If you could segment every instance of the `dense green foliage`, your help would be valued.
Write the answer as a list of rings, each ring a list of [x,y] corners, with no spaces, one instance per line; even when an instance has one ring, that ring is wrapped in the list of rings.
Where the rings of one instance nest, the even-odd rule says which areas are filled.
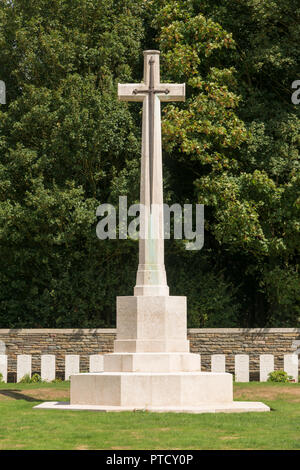
[[[268,377],[267,381],[270,382],[278,382],[287,383],[292,380],[293,380],[292,376],[290,376],[283,370],[277,370],[272,372],[271,371],[268,375]]]
[[[129,204],[138,201],[141,121],[141,105],[118,102],[117,82],[140,81],[142,76],[142,50],[152,48],[161,49],[162,81],[187,82],[187,98],[184,103],[163,105],[164,192],[167,203],[205,203],[205,245],[201,251],[187,251],[181,241],[166,241],[166,266],[171,293],[188,297],[188,326],[205,327],[300,326],[299,231],[299,177],[300,107],[291,103],[291,85],[299,76],[300,7],[296,0],[242,0],[238,2],[203,0],[17,0],[0,3],[0,78],[6,82],[7,102],[0,111],[0,327],[99,327],[115,325],[115,296],[132,294],[137,266],[137,242],[130,240],[99,240],[96,236],[96,208],[102,202],[118,203],[118,195],[127,195]]]
[[[41,383],[42,381],[40,374],[34,373],[31,377],[30,374],[25,374],[19,381],[19,383],[27,383],[25,384],[34,383]]]

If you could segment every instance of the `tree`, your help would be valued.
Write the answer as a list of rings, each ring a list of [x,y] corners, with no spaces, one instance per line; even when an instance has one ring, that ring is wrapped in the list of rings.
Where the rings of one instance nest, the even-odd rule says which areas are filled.
[[[189,1],[165,2],[154,1],[159,11],[153,24],[157,31],[159,46],[166,55],[165,73],[188,82],[188,100],[181,110],[170,106],[166,109],[164,126],[165,148],[169,155],[189,168],[189,182],[194,184],[195,194],[187,191],[181,196],[206,204],[206,249],[202,250],[203,257],[213,247],[214,256],[218,255],[218,261],[209,263],[209,272],[215,264],[218,271],[224,271],[225,278],[239,288],[240,310],[240,324],[246,326],[286,326],[299,324],[299,309],[300,287],[298,270],[299,242],[299,140],[300,130],[299,109],[291,104],[291,84],[295,79],[299,64],[296,38],[299,33],[299,8],[295,1],[265,2],[246,0],[233,4],[225,0],[218,3]]]
[[[130,80],[139,65],[143,25],[139,15],[141,8],[138,1],[50,1],[19,1],[1,3],[0,11],[2,26],[0,36],[1,52],[0,67],[5,78],[9,105],[1,110],[0,119],[1,147],[0,162],[0,242],[1,246],[0,293],[0,323],[5,326],[109,326],[114,320],[114,308],[115,296],[111,286],[121,284],[124,293],[133,280],[133,268],[136,255],[134,243],[129,243],[121,249],[115,242],[103,243],[96,238],[96,209],[99,204],[114,198],[114,186],[125,192],[130,188],[129,196],[137,197],[136,177],[139,143],[137,126],[127,108],[119,103],[116,96],[116,81]],[[124,259],[132,259],[133,264],[125,263]]]

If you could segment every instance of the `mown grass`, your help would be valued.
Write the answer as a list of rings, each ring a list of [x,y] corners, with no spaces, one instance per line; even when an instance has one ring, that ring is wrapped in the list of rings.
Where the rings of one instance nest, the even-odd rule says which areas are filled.
[[[240,400],[262,401],[272,408],[270,413],[198,414],[187,414],[136,412],[109,413],[78,411],[49,410],[33,409],[35,405],[44,401],[69,401],[69,382],[54,384],[0,384],[0,450],[9,449],[49,449],[53,450],[76,449],[187,449],[300,449],[300,384],[284,384],[264,383],[234,384],[235,399]]]

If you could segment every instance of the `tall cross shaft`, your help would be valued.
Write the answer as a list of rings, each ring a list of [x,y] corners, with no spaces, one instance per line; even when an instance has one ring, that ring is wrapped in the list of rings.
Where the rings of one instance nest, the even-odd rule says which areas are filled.
[[[137,275],[137,281],[134,291],[134,295],[169,295],[169,289],[167,285],[164,261],[163,197],[162,160],[161,137],[161,117],[160,102],[181,101],[185,100],[185,84],[168,84],[160,83],[160,76],[159,51],[144,51],[144,78],[141,84],[118,84],[118,98],[123,101],[137,101],[143,103],[142,146],[140,200],[146,212],[140,214],[141,221],[140,226],[140,231],[144,236],[140,237],[139,244],[139,265]]]
[[[148,94],[148,103],[149,113],[148,111],[149,119],[149,179],[150,189],[149,187],[150,195],[150,212],[151,210],[153,200],[152,196],[153,182],[153,160],[154,138],[154,104],[155,94],[160,93],[165,95],[169,94],[169,89],[159,90],[161,89],[155,89],[154,82],[154,67],[155,61],[152,55],[148,63],[150,68],[149,79],[149,89],[134,89],[133,92],[134,95],[141,94],[141,93]]]

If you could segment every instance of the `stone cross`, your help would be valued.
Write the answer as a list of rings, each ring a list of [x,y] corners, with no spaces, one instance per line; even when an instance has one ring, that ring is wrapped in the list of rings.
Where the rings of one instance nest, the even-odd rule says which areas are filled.
[[[118,98],[123,101],[138,101],[143,103],[142,142],[141,176],[140,189],[140,202],[145,211],[140,213],[139,265],[137,275],[136,285],[134,289],[134,295],[157,295],[162,296],[169,295],[164,264],[164,235],[163,212],[163,188],[162,165],[161,130],[161,117],[160,102],[185,101],[185,84],[170,84],[160,83],[160,76],[159,51],[147,49],[144,53],[144,78],[142,83],[136,84],[118,84]]]

